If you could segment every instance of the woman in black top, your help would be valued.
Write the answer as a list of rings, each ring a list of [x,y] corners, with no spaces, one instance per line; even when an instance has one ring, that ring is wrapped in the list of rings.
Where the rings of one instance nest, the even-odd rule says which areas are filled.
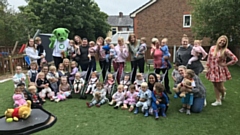
[[[83,37],[82,44],[80,47],[80,54],[76,54],[78,55],[75,57],[79,57],[79,60],[77,62],[79,66],[80,66],[82,71],[87,71],[89,67],[89,56],[88,58],[89,50],[88,52],[89,48],[88,41],[85,37],[84,39]]]

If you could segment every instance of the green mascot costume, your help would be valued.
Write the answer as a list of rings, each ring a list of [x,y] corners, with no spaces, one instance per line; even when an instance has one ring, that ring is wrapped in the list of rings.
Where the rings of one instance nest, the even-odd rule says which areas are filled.
[[[49,48],[53,49],[53,53],[52,54],[56,68],[58,68],[59,64],[63,62],[63,60],[66,56],[67,49],[68,49],[70,45],[69,44],[68,34],[71,32],[67,29],[65,28],[56,28],[58,29],[54,29],[52,33],[53,34],[50,38],[50,41]]]

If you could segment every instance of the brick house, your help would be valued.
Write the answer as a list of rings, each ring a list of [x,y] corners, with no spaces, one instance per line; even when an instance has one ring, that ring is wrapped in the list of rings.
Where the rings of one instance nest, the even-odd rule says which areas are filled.
[[[108,17],[107,21],[110,26],[111,26],[111,30],[108,32],[107,36],[111,36],[110,37],[116,33],[120,31],[133,31],[133,19],[129,17],[131,16],[127,15],[123,15],[123,13],[121,12],[119,12],[119,15],[112,15],[108,16]]]
[[[194,34],[193,34],[191,29],[192,25],[191,8],[188,4],[188,0],[151,0],[145,4],[134,11],[130,14],[130,17],[133,18],[134,28],[134,32],[138,38],[142,37],[146,37],[147,39],[147,43],[150,44],[151,38],[156,37],[160,39],[164,38],[164,37],[168,38],[168,45],[171,46],[176,45],[180,45],[183,34],[187,34],[190,39],[190,43],[192,44],[194,39]],[[203,42],[203,46],[209,46],[209,44],[208,40],[204,39]]]

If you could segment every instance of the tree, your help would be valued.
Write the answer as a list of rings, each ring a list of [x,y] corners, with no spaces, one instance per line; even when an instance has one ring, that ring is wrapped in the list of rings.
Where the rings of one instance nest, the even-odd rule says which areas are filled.
[[[197,36],[198,37],[202,38],[203,37],[209,37],[213,40],[211,41],[216,41],[219,36],[222,35],[227,35],[229,39],[229,43],[235,45],[239,42],[240,38],[240,16],[239,18],[240,10],[240,1],[238,0],[190,0],[190,3],[193,9],[192,14],[194,24],[193,29]]]
[[[110,27],[107,23],[107,16],[105,13],[101,12],[97,4],[92,0],[28,0],[28,5],[20,9],[23,14],[31,15],[29,17],[29,21],[36,25],[35,29],[41,29],[41,31],[46,33],[50,33],[56,28],[61,27],[65,27],[71,31],[70,36],[71,38],[75,35],[80,35],[81,37],[85,37],[91,40],[95,40],[97,36],[103,36],[105,37],[107,32],[109,31]]]

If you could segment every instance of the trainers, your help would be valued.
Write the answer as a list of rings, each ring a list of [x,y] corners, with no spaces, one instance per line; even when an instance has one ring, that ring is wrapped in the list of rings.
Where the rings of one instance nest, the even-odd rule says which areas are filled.
[[[61,100],[59,99],[55,99],[55,102],[59,102]]]
[[[184,108],[182,108],[178,111],[181,113],[182,113],[186,112],[186,109]]]
[[[204,107],[208,106],[207,105],[207,102],[205,98],[204,103]]]
[[[96,104],[96,107],[100,107],[102,105],[100,104]]]
[[[89,109],[91,106],[91,105],[88,101],[86,104]]]
[[[222,105],[221,101],[216,101],[210,105],[214,106],[217,106]]]
[[[224,100],[226,96],[226,92],[224,92],[224,96],[223,98],[221,94],[220,97],[221,98],[219,99]]]
[[[189,109],[187,109],[186,114],[188,115],[192,114],[191,113]]]
[[[114,109],[118,109],[119,106],[114,106]]]

